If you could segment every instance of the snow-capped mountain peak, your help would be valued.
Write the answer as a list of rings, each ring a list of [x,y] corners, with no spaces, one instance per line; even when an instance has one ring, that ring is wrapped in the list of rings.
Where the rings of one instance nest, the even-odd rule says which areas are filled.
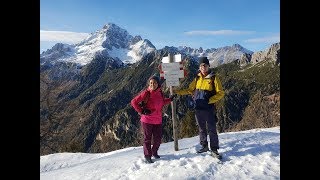
[[[59,53],[63,53],[63,56],[59,56],[59,58],[54,61],[60,61],[71,62],[76,63],[81,65],[85,65],[89,63],[98,55],[104,57],[112,57],[119,64],[136,63],[134,62],[140,61],[143,56],[152,51],[156,50],[156,49],[149,40],[144,40],[139,36],[132,36],[125,30],[112,23],[107,23],[109,24],[104,25],[102,29],[98,30],[79,43],[74,45],[68,45],[68,52],[64,52],[59,51]],[[51,56],[52,50],[48,50],[40,55],[41,62],[44,62],[47,57]],[[49,61],[53,64],[55,62]]]

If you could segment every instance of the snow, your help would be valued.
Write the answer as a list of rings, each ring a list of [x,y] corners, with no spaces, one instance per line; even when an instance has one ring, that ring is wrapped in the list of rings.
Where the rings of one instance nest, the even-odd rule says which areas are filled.
[[[144,56],[151,52],[157,50],[154,48],[149,47],[145,41],[143,40],[141,40],[135,44],[130,46],[130,47],[132,50],[127,53],[132,59],[132,60],[123,61],[125,62],[132,63],[136,63],[136,62],[141,60],[143,56]]]
[[[113,46],[111,50],[105,48],[101,45],[106,41],[106,37],[105,33],[106,29],[101,30],[103,31],[98,31],[94,34],[75,46],[74,51],[66,58],[61,59],[58,61],[63,61],[77,63],[81,65],[85,65],[91,62],[97,53],[105,51],[109,54],[109,56],[115,59],[117,58],[126,64],[129,63],[135,63],[141,60],[143,56],[155,50],[155,48],[150,48],[143,39],[135,44],[131,45],[129,49],[123,48],[117,48]]]
[[[84,180],[124,180],[135,179],[139,180],[150,179],[154,180],[167,179],[171,180],[198,179],[205,180],[210,179],[280,179],[280,127],[254,129],[245,131],[221,133],[219,135],[220,147],[219,151],[223,156],[222,162],[210,156],[209,153],[195,154],[196,149],[200,148],[198,136],[178,140],[179,151],[174,151],[174,142],[162,143],[158,152],[161,157],[151,164],[146,164],[144,161],[143,150],[142,146],[136,147],[130,147],[106,153],[59,153],[40,156],[40,179],[45,180],[57,179]]]
[[[102,45],[103,41],[104,42],[106,38],[104,34],[102,32],[98,32],[88,37],[84,40],[75,46],[75,50],[73,54],[70,57],[59,60],[61,61],[65,61],[70,62],[77,63],[81,65],[85,65],[91,62],[97,52],[100,52],[106,48],[103,48]]]

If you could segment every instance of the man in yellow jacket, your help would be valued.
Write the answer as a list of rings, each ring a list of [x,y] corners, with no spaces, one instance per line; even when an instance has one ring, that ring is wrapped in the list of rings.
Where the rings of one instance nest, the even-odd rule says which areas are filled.
[[[207,137],[209,133],[211,154],[221,159],[221,157],[218,152],[219,147],[219,143],[216,125],[217,120],[215,114],[215,103],[224,97],[224,93],[225,94],[220,81],[218,77],[211,71],[209,61],[206,57],[199,57],[199,72],[196,78],[192,81],[187,89],[178,90],[174,90],[174,93],[180,95],[185,95],[192,94],[195,102],[195,118],[197,122],[199,130],[200,143],[203,147],[196,152],[201,153],[209,151]],[[208,129],[206,128],[208,124]]]

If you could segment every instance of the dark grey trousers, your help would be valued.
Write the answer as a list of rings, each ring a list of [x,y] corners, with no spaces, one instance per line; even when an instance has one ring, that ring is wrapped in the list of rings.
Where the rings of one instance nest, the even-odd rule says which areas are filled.
[[[217,119],[215,117],[214,110],[210,109],[211,110],[196,110],[195,113],[195,117],[198,125],[199,131],[200,143],[202,146],[206,146],[208,145],[207,136],[209,133],[210,143],[210,149],[219,149],[219,143],[218,136],[216,128],[216,123]]]

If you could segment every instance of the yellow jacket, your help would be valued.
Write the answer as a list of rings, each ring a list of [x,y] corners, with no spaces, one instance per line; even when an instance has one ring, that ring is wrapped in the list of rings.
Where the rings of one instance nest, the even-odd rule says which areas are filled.
[[[179,95],[185,95],[189,94],[194,95],[195,89],[196,91],[205,92],[215,90],[216,93],[212,96],[209,99],[208,104],[212,104],[217,102],[218,100],[222,99],[225,94],[224,90],[223,90],[221,82],[217,76],[218,75],[215,75],[214,82],[214,87],[212,85],[212,78],[210,78],[214,75],[213,72],[211,72],[205,77],[203,77],[201,73],[198,73],[197,78],[196,78],[190,83],[188,89],[174,90],[174,94],[175,93]],[[212,88],[214,88],[215,86],[215,89]]]

